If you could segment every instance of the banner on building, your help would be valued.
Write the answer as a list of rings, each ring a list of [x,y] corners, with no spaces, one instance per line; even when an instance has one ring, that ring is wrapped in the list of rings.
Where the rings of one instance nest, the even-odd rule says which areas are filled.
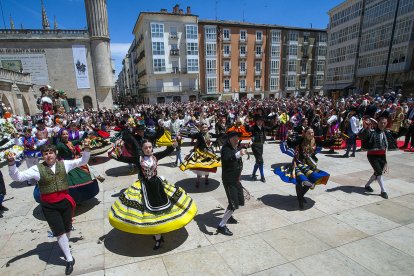
[[[74,66],[78,89],[81,89],[90,88],[87,63],[86,52],[86,47],[83,45],[74,45],[72,46],[73,54]]]
[[[49,84],[48,65],[47,67],[46,57],[44,53],[39,54],[37,53],[28,53],[22,52],[4,51],[4,49],[1,49],[0,54],[0,67],[10,70],[23,73],[30,73],[31,78],[33,83],[37,85],[45,85]]]

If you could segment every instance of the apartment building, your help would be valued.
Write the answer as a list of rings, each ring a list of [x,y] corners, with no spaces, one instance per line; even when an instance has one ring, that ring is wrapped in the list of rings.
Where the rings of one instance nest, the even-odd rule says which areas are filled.
[[[360,43],[356,75],[356,86],[362,89],[363,93],[380,94],[386,89],[397,91],[401,89],[407,96],[414,91],[414,82],[411,71],[414,70],[414,61],[413,57],[414,45],[414,0],[366,0],[365,4]]]
[[[203,96],[208,98],[227,99],[278,97],[320,93],[323,85],[326,47],[326,30],[308,29],[230,21],[208,20],[199,20],[200,56],[200,89]]]
[[[141,12],[134,27],[133,32],[136,42],[134,51],[136,55],[132,61],[135,64],[133,73],[137,76],[134,80],[138,93],[138,102],[147,103],[160,103],[176,101],[192,101],[197,99],[199,95],[199,74],[198,17],[192,14],[189,6],[186,13],[176,5],[171,13],[164,9],[159,12]]]
[[[414,67],[413,55],[414,41],[412,34],[414,30],[414,0],[348,0],[328,11],[330,21],[328,31],[328,56],[325,84],[324,88],[330,94],[338,96],[353,93],[360,93],[381,94],[389,90],[400,91],[408,95],[414,92],[414,82],[412,78]]]

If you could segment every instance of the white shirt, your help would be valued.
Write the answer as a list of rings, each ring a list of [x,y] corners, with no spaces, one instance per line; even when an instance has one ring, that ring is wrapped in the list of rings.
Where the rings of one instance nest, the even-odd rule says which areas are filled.
[[[17,169],[16,165],[14,164],[13,166],[9,166],[9,174],[11,178],[15,181],[21,182],[26,181],[32,179],[39,181],[40,179],[40,173],[37,165],[33,166],[26,170],[21,172]],[[90,152],[86,151],[84,151],[82,157],[74,160],[63,160],[64,164],[66,173],[75,168],[78,167],[82,166],[88,163],[90,155]],[[56,168],[56,164],[49,168],[55,173]]]
[[[359,125],[359,120],[356,116],[352,116],[350,119],[350,123],[352,131],[354,134],[358,134],[359,130],[360,130]]]

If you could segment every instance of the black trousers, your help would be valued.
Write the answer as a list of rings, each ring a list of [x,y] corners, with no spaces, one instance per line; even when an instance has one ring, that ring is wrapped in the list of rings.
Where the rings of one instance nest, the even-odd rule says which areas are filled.
[[[414,147],[414,124],[411,124],[408,129],[408,131],[405,137],[404,147],[407,147],[410,141],[411,138],[411,147]]]
[[[6,189],[4,180],[2,172],[0,170],[0,194],[5,195],[6,195]]]
[[[295,185],[296,189],[297,198],[298,200],[302,200],[303,199],[305,194],[306,194],[310,187],[306,186],[298,185],[299,184]]]
[[[59,236],[72,230],[72,206],[70,202],[66,199],[63,200],[56,203],[51,203],[41,202],[42,210],[46,220],[48,222],[49,226],[55,237]]]
[[[263,156],[263,144],[257,143],[253,143],[251,147],[252,149],[252,151],[256,161],[256,164],[262,165],[264,163]]]
[[[233,210],[233,211],[239,208],[239,206],[244,206],[245,202],[243,189],[241,184],[239,183],[233,182],[231,183],[227,182],[223,182],[223,184],[228,200],[229,205],[228,205],[227,209],[229,210]]]
[[[384,171],[384,169],[387,163],[386,159],[386,155],[367,155],[369,161],[374,171],[374,174],[377,176],[382,175]]]

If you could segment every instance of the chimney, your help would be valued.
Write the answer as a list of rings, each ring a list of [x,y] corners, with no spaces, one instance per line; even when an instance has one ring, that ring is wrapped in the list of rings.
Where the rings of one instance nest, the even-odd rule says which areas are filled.
[[[177,3],[173,8],[173,14],[178,14],[179,12],[179,6]]]
[[[179,14],[181,15],[185,14],[183,12],[183,9],[179,9]]]
[[[160,10],[160,12],[165,13],[167,13],[167,9],[164,8]]]
[[[191,10],[190,6],[187,6],[187,10],[186,14],[191,14]]]

